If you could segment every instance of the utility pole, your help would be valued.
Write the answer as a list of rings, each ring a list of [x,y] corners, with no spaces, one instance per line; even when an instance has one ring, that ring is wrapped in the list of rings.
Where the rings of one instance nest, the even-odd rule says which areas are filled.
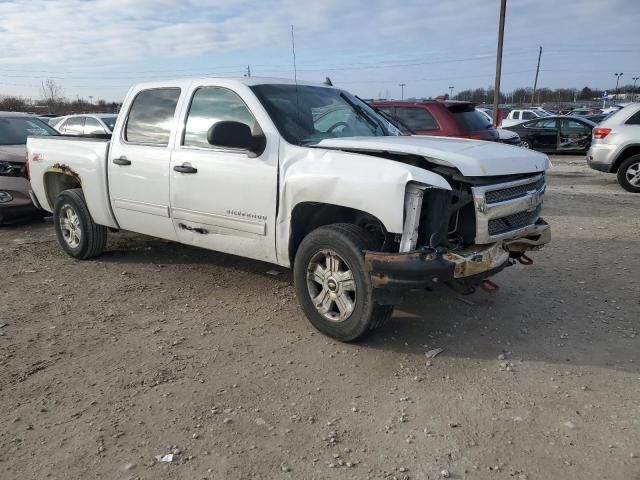
[[[494,91],[493,112],[493,123],[494,127],[498,127],[499,111],[500,89],[501,73],[502,55],[503,49],[504,29],[506,9],[506,0],[501,0],[500,8],[499,25],[498,39],[496,63],[496,70]]]
[[[613,74],[617,77],[616,84],[615,93],[616,97],[616,101],[618,101],[618,91],[619,79],[622,75],[623,77],[623,73],[615,73]]]
[[[93,95],[89,95],[88,97],[90,100],[90,104],[93,104],[93,97],[94,99]]]
[[[536,71],[534,82],[532,98],[532,104],[535,103],[535,95],[537,87],[537,83],[538,79],[540,65],[542,50],[542,46],[539,46],[539,53]]]
[[[246,74],[243,76],[249,77],[251,76],[251,72],[250,67],[248,64],[247,67]]]
[[[406,85],[406,83],[400,83],[399,85],[401,88],[401,100],[405,99],[404,98],[404,88]]]
[[[640,77],[632,77],[633,83],[632,100],[633,101],[634,101],[636,92],[636,83],[640,78]]]
[[[449,86],[450,94],[449,93],[449,98],[451,99],[453,95],[453,92],[454,86]]]

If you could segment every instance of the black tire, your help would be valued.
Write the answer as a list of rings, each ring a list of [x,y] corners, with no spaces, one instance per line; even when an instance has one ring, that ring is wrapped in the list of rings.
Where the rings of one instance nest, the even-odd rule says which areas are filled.
[[[58,242],[66,253],[76,259],[84,260],[99,256],[104,250],[107,239],[107,228],[96,224],[93,220],[86,205],[85,199],[81,189],[72,189],[61,192],[56,199],[54,211],[54,226]],[[79,237],[74,236],[72,242],[68,230],[63,230],[63,225],[70,209],[77,217],[77,224],[75,229],[79,231]]]
[[[634,185],[629,181],[628,176],[628,172],[629,168],[634,166],[640,169],[640,154],[636,154],[626,159],[619,167],[617,173],[617,178],[620,185],[626,190],[633,193],[640,193],[640,182],[638,185]]]
[[[522,148],[528,149],[532,149],[532,145],[530,140],[526,139],[522,139],[519,146]]]
[[[373,300],[373,290],[370,277],[365,268],[363,250],[379,250],[379,245],[371,235],[361,228],[351,224],[333,224],[316,229],[306,236],[300,245],[294,261],[294,279],[298,300],[305,314],[314,327],[326,335],[344,342],[353,341],[362,337],[372,330],[382,325],[392,314],[394,306],[378,305]],[[308,282],[308,273],[318,255],[324,255],[328,252],[335,253],[351,274],[355,287],[353,294],[353,309],[346,319],[332,321],[319,311],[313,301],[311,289]],[[325,286],[320,291],[325,292]],[[339,309],[336,301],[335,308]]]

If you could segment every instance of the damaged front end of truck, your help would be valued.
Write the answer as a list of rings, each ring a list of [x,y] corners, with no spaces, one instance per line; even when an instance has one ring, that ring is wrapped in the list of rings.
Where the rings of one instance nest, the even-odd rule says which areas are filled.
[[[545,173],[470,178],[446,172],[452,190],[445,190],[413,183],[407,185],[405,196],[403,233],[395,239],[398,248],[393,251],[365,252],[365,264],[370,274],[376,302],[383,304],[397,304],[408,291],[434,288],[444,284],[463,294],[473,293],[479,285],[490,292],[498,288],[496,284],[487,279],[516,262],[526,265],[533,263],[527,253],[541,248],[550,241],[550,226],[540,217],[546,185]]]

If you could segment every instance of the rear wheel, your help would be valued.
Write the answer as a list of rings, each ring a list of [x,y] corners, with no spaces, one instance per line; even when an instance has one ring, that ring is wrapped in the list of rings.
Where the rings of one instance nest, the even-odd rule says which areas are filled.
[[[379,248],[373,237],[363,229],[351,224],[335,224],[319,228],[305,237],[298,250],[294,264],[294,278],[298,299],[305,314],[311,323],[322,333],[342,341],[353,341],[380,325],[391,316],[394,307],[377,305],[373,300],[373,290],[369,275],[364,264],[363,250],[375,250]]]
[[[635,193],[640,193],[640,154],[634,155],[625,160],[619,167],[617,174],[618,181],[625,190]]]
[[[107,239],[107,228],[94,222],[89,212],[81,189],[72,189],[61,192],[57,197],[54,212],[54,226],[58,242],[66,253],[72,257],[83,260],[98,256],[103,252]]]

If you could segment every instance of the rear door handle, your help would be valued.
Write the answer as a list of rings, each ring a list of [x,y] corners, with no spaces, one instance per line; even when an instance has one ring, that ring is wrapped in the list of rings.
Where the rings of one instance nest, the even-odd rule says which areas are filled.
[[[181,165],[177,165],[173,167],[173,170],[180,173],[191,174],[197,173],[198,169],[189,165],[183,165],[185,164]]]
[[[131,161],[126,158],[126,157],[123,156],[118,158],[113,159],[113,163],[117,165],[125,166],[127,165],[131,165]]]

